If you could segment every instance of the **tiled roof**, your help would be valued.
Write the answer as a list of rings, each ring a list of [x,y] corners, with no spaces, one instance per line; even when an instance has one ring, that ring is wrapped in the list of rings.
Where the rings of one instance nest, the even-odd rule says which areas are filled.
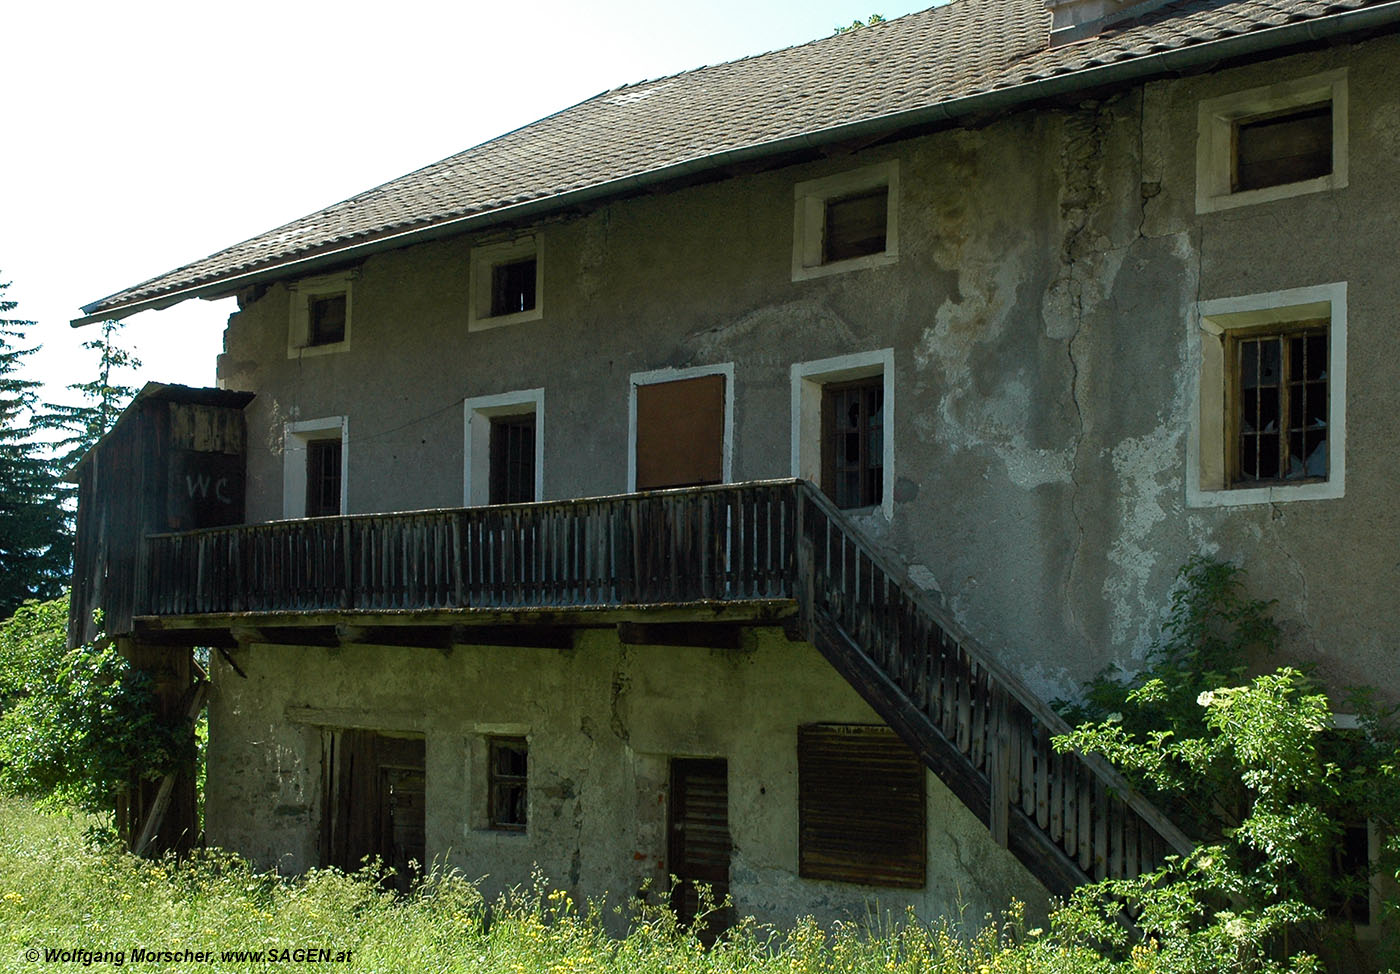
[[[1400,8],[1400,0],[1179,0],[1075,42],[1049,47],[1050,14],[1041,0],[956,0],[950,4],[798,46],[612,90],[536,122],[84,307],[93,318],[132,311],[151,302],[317,256],[352,250],[379,239],[488,214],[518,205],[563,200],[581,191],[598,190],[691,164],[698,168],[727,154],[760,153],[789,139],[888,120],[890,129],[904,123],[905,115],[1080,72],[1367,7]]]

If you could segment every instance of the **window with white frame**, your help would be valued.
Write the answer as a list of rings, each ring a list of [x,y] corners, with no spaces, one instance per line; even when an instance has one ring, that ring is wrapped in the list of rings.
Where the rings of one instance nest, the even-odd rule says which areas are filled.
[[[283,517],[292,518],[336,515],[346,513],[348,449],[346,417],[338,416],[290,423],[284,426],[284,479]]]
[[[893,263],[898,257],[898,162],[891,161],[836,175],[803,182],[795,185],[794,234],[792,277],[794,281]]]
[[[357,275],[354,271],[304,279],[289,285],[291,299],[287,357],[292,358],[348,350],[350,341],[353,307],[353,282]]]
[[[792,475],[815,482],[842,509],[880,509],[888,518],[893,510],[893,350],[889,348],[795,364],[791,368],[792,426]]]
[[[1342,497],[1344,492],[1346,331],[1346,284],[1338,283],[1203,302],[1198,307],[1198,392],[1192,446],[1188,453],[1188,505],[1200,507]]]
[[[530,235],[510,241],[479,246],[472,249],[470,259],[469,330],[479,330],[540,319],[543,315],[543,286],[541,241],[537,235]]]
[[[1348,182],[1348,108],[1346,68],[1208,99],[1199,104],[1197,151],[1197,212],[1203,213],[1345,187]]]
[[[487,396],[468,398],[465,402],[466,435],[465,452],[465,503],[469,506],[542,500],[544,413],[544,389],[537,388]]]

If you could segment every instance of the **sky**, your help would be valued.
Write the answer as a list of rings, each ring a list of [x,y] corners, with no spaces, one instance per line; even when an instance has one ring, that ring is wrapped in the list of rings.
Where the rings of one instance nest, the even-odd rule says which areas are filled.
[[[95,330],[68,327],[84,305],[615,87],[816,39],[875,11],[890,19],[933,3],[877,0],[710,0],[709,4],[537,0],[497,3],[239,1],[14,3],[4,16],[7,97],[0,115],[0,282],[11,282],[3,297],[20,305],[10,316],[34,320],[27,341],[43,347],[27,361],[23,375],[44,381],[49,399],[72,398],[63,387],[92,377],[95,355],[79,347]],[[151,380],[213,386],[224,324],[236,303],[195,300],[130,317],[122,336],[145,363],[131,384]]]

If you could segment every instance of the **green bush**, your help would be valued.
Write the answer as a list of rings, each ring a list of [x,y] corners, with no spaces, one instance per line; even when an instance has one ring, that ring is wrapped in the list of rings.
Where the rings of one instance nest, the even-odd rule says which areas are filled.
[[[66,649],[67,597],[43,603],[27,603],[0,626],[0,789],[51,803],[74,806],[89,812],[111,811],[115,795],[135,777],[157,779],[188,756],[192,743],[159,721],[153,711],[149,678],[131,667],[112,647],[98,644]]]

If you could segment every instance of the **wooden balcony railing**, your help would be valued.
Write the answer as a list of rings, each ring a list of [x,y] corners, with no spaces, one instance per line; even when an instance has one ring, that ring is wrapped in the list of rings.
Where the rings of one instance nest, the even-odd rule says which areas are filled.
[[[362,610],[511,609],[630,606],[772,599],[795,599],[802,632],[1008,848],[1054,892],[1063,894],[1086,879],[1132,876],[1158,866],[1168,854],[1189,852],[1192,843],[1102,759],[1054,752],[1049,740],[1070,729],[1054,711],[957,629],[934,599],[907,579],[901,566],[869,543],[819,491],[804,481],[775,481],[524,505],[315,519],[150,536],[143,556],[147,569],[137,615],[176,616],[251,612],[306,613]]]
[[[258,612],[613,606],[791,597],[797,492],[795,481],[778,481],[530,504],[298,520],[149,536],[145,554],[146,582],[136,614],[158,616]]]

